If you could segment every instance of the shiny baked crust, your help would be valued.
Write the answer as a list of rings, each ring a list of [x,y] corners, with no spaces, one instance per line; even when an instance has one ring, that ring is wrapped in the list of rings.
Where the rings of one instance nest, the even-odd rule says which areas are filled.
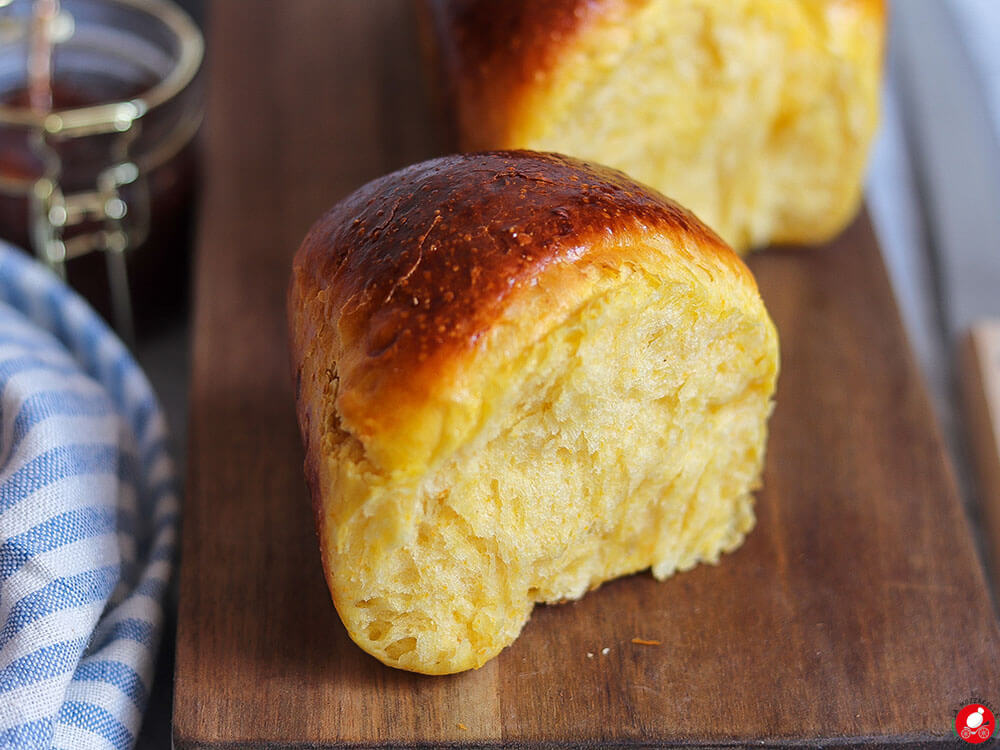
[[[597,277],[622,265],[623,242],[637,232],[661,232],[678,240],[680,258],[702,272],[719,275],[756,292],[754,277],[728,246],[684,208],[637,185],[619,172],[559,155],[497,152],[454,156],[425,162],[370,182],[333,208],[310,231],[294,260],[291,312],[297,320],[296,352],[306,352],[309,344],[323,343],[339,380],[337,407],[342,427],[359,439],[373,464],[390,473],[428,464],[460,443],[477,419],[474,391],[482,385],[471,363],[489,335],[518,303],[538,309],[530,320],[518,319],[515,346],[541,335],[592,290]],[[643,267],[679,262],[640,244],[629,248]],[[459,383],[473,400],[442,412]],[[543,278],[546,297],[544,306],[534,302]]]
[[[421,0],[427,45],[460,149],[522,148],[557,151],[614,166],[687,206],[740,252],[772,242],[815,244],[837,234],[857,210],[869,142],[875,133],[886,14],[883,0],[502,0]]]
[[[735,546],[752,523],[748,492],[759,476],[764,427],[777,370],[777,340],[749,270],[727,246],[689,212],[613,170],[550,154],[499,152],[451,156],[418,164],[369,183],[337,205],[313,226],[294,259],[288,305],[298,413],[327,579],[341,617],[355,641],[387,663],[416,671],[443,673],[478,666],[516,637],[535,599],[549,601],[577,596],[606,578],[662,563],[662,576]],[[549,353],[525,363],[523,354],[551,337],[590,304],[621,291],[666,289],[671,284],[693,302],[670,302],[724,321],[740,320],[738,350],[753,352],[739,377],[752,407],[746,451],[745,481],[731,492],[735,510],[720,511],[725,528],[686,557],[665,562],[650,552],[587,572],[577,582],[550,587],[519,581],[511,603],[476,602],[475,611],[500,607],[490,626],[477,623],[474,637],[462,632],[469,624],[426,626],[439,616],[410,612],[392,643],[428,643],[398,655],[377,636],[403,619],[380,587],[388,584],[391,555],[437,530],[436,521],[423,527],[431,497],[454,491],[452,502],[458,507],[455,457],[469,455],[513,413],[511,394],[534,372],[543,372]],[[449,595],[430,586],[424,567],[413,585],[429,612]],[[534,530],[507,527],[514,540],[492,555],[515,567],[517,533],[529,540]],[[491,534],[472,518],[461,533],[478,546]],[[397,615],[370,619],[372,603]]]

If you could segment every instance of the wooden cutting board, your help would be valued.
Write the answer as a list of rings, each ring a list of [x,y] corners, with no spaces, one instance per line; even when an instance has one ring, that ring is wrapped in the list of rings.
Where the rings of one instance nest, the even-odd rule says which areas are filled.
[[[284,303],[291,256],[311,222],[328,206],[369,179],[440,151],[424,93],[409,3],[314,0],[276,3],[218,0],[212,5],[204,198],[197,270],[189,482],[185,508],[173,730],[177,748],[306,747],[467,744],[657,745],[790,744],[958,746],[952,727],[957,709],[973,700],[1000,706],[1000,638],[971,536],[925,393],[905,339],[869,221],[862,217],[828,248],[768,251],[750,260],[782,339],[783,366],[756,529],[736,553],[659,584],[644,574],[614,582],[570,605],[539,607],[517,642],[479,671],[437,679],[390,670],[363,653],[346,637],[325,589],[303,476],[286,343]],[[634,637],[658,640],[660,645],[633,644]]]

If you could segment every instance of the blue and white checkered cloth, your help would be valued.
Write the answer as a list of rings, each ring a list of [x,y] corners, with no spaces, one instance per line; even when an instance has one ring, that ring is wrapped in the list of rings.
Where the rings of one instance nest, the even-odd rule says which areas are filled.
[[[90,308],[51,273],[18,251],[0,243],[0,748],[130,748],[135,741],[150,688],[163,615],[165,589],[172,570],[179,509],[174,465],[167,449],[165,422],[149,383],[124,346]]]

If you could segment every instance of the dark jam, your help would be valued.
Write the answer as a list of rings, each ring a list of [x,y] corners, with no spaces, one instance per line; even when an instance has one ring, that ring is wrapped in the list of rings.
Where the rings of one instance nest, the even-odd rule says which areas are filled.
[[[165,163],[145,174],[149,195],[149,234],[144,242],[126,253],[130,289],[137,331],[141,334],[150,332],[173,319],[186,308],[189,265],[197,173],[194,143],[189,143]],[[153,81],[125,82],[98,75],[58,75],[51,88],[53,112],[134,98],[150,88]],[[98,173],[113,163],[111,147],[115,135],[65,139],[54,145],[64,167],[59,181],[64,193],[94,190]],[[68,282],[108,320],[112,320],[107,274],[103,253],[95,252],[66,262]],[[27,130],[0,125],[0,174],[6,177],[34,180],[44,175],[42,160],[32,148]],[[22,195],[8,195],[0,190],[0,237],[31,252],[28,199]],[[0,104],[25,108],[30,104],[26,86],[0,92]],[[127,205],[137,205],[138,187],[127,184],[119,190]],[[100,223],[90,223],[66,229],[65,237],[100,229]],[[145,131],[155,131],[156,109],[142,119]],[[133,154],[147,147],[139,140],[133,149]]]

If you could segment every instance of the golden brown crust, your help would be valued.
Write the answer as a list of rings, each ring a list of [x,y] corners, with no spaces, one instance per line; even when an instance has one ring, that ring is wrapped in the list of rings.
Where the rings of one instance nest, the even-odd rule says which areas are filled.
[[[619,172],[558,155],[523,152],[492,152],[451,156],[418,164],[371,182],[338,204],[312,227],[295,258],[289,300],[293,353],[301,382],[303,361],[312,361],[308,391],[299,396],[300,422],[310,453],[319,447],[310,444],[310,418],[328,419],[315,413],[319,389],[335,385],[337,425],[359,440],[373,456],[376,469],[401,462],[378,455],[378,435],[394,435],[392,451],[404,461],[423,461],[440,446],[441,425],[426,421],[443,418],[433,406],[438,389],[454,398],[457,368],[468,361],[512,305],[545,289],[554,308],[577,295],[588,273],[611,273],[627,262],[653,268],[674,263],[700,266],[734,277],[744,287],[756,289],[751,274],[723,241],[685,210],[652,190],[638,186]],[[671,237],[682,250],[670,258],[643,246],[643,237]]]
[[[561,156],[526,152],[497,152],[444,157],[419,164],[369,183],[329,211],[310,231],[295,258],[290,303],[296,361],[301,362],[306,342],[331,335],[321,331],[324,325],[335,324],[337,344],[331,352],[339,382],[338,411],[361,436],[378,429],[374,423],[391,416],[371,414],[370,404],[395,404],[398,396],[420,391],[425,378],[432,379],[461,352],[474,349],[481,336],[499,319],[508,303],[536,277],[559,266],[591,264],[594,248],[615,233],[639,229],[684,236],[704,252],[713,253],[753,283],[747,271],[725,244],[690,213],[650,189],[641,188],[621,173]],[[322,297],[320,317],[302,316],[305,306]]]
[[[429,26],[437,46],[430,56],[443,87],[458,146],[466,150],[511,147],[510,125],[522,105],[525,94],[546,78],[569,43],[597,23],[618,18],[647,4],[649,0],[455,0],[421,0],[424,23]],[[884,23],[886,13],[885,0],[799,0],[853,8]]]
[[[436,44],[434,59],[444,90],[446,103],[455,126],[459,147],[468,150],[506,145],[507,115],[524,91],[548,72],[555,63],[562,43],[608,10],[610,4],[622,5],[624,0],[500,0],[496,2],[477,0],[422,0]]]

